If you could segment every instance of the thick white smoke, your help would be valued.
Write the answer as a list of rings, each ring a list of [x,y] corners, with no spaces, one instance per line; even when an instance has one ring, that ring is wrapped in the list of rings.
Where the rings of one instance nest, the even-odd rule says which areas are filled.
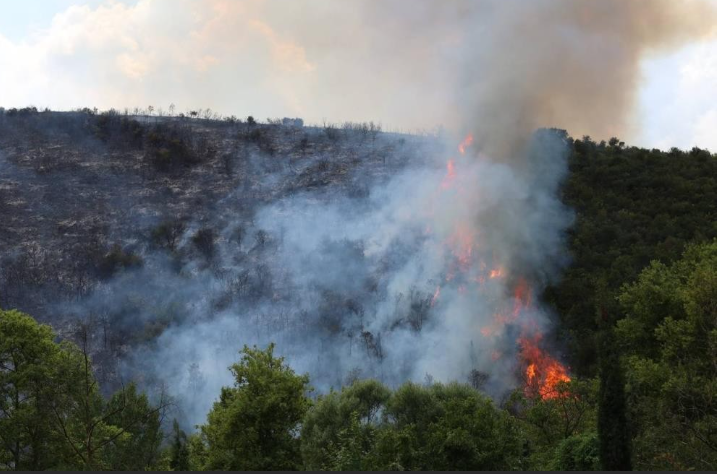
[[[518,336],[528,322],[533,333],[549,330],[549,317],[536,302],[514,314],[516,306],[526,303],[513,294],[522,279],[529,281],[533,299],[555,277],[566,262],[563,237],[572,215],[558,200],[556,191],[566,171],[566,144],[560,134],[545,132],[536,135],[519,169],[478,154],[472,146],[461,156],[453,142],[445,149],[430,146],[416,147],[413,163],[372,188],[367,198],[350,197],[341,192],[322,193],[308,191],[290,195],[257,211],[252,227],[230,217],[223,222],[219,269],[187,268],[176,277],[158,261],[111,284],[96,304],[100,306],[122,305],[141,294],[149,306],[185,312],[184,322],[168,327],[154,343],[130,355],[125,362],[129,372],[165,382],[178,399],[187,423],[200,423],[222,385],[232,383],[227,367],[235,361],[242,345],[277,343],[277,348],[297,371],[310,373],[313,385],[321,392],[340,385],[351,375],[378,378],[391,385],[426,378],[468,381],[472,372],[485,374],[483,389],[496,396],[518,385]],[[216,300],[229,292],[238,297],[217,312]],[[242,298],[243,290],[264,292],[262,299]],[[247,236],[239,246],[232,236],[240,226]],[[143,308],[144,318],[154,318],[164,309]],[[248,237],[261,231],[267,242],[260,245]]]

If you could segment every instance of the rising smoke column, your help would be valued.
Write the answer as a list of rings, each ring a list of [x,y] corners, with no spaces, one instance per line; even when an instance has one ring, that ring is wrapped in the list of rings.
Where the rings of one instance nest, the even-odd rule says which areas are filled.
[[[431,127],[439,122],[459,132],[459,139],[469,132],[490,155],[505,154],[524,144],[536,127],[553,126],[569,130],[574,137],[588,134],[595,137],[628,136],[638,127],[633,112],[641,74],[640,63],[643,56],[660,53],[715,33],[715,4],[705,0],[456,0],[384,1],[358,0],[345,2],[317,1],[307,10],[305,3],[269,2],[264,5],[266,21],[302,47],[316,68],[311,84],[296,94],[307,114],[311,114],[315,103],[325,116],[377,119],[410,127]]]

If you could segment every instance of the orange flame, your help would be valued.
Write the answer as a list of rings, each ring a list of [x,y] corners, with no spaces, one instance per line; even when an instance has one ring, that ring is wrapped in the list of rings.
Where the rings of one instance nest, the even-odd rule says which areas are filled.
[[[454,263],[446,270],[445,281],[450,282],[457,277],[457,271],[464,277],[457,280],[459,294],[465,293],[468,287],[462,282],[471,281],[478,283],[478,289],[488,280],[501,279],[501,283],[514,281],[512,311],[510,307],[500,308],[494,313],[492,322],[479,330],[486,339],[504,333],[503,329],[508,325],[519,324],[523,334],[518,340],[520,347],[519,361],[524,371],[525,382],[524,391],[526,396],[548,400],[568,396],[568,394],[557,389],[560,384],[571,380],[565,367],[540,347],[542,336],[538,330],[538,322],[531,317],[532,313],[525,311],[531,308],[533,294],[527,280],[522,277],[515,279],[500,265],[496,264],[495,254],[493,258],[493,268],[488,267],[484,261],[479,261],[477,254],[474,250],[479,231],[466,222],[458,222],[450,236],[442,243],[449,249]],[[446,164],[447,171],[437,192],[455,187],[456,182],[456,161],[451,157]],[[469,134],[457,147],[461,155],[465,155],[467,148],[473,144],[474,138]],[[441,287],[438,285],[431,301],[432,307],[440,297]],[[491,355],[492,360],[497,360],[503,355],[495,350]],[[459,182],[455,190],[459,199],[463,190]],[[427,227],[426,234],[430,233],[431,229]]]
[[[490,279],[494,279],[501,278],[505,276],[505,272],[503,268],[499,267],[498,268],[492,269],[490,272],[489,277]]]
[[[467,147],[471,146],[474,140],[474,138],[472,134],[468,134],[465,139],[459,144],[458,149],[461,155],[464,155],[466,151]]]
[[[544,400],[548,400],[562,397],[568,395],[558,391],[558,384],[571,381],[566,368],[556,360],[542,350],[539,346],[541,335],[539,334],[532,339],[523,337],[518,340],[521,346],[521,357],[525,365],[526,363],[525,374],[526,384],[524,389],[526,396],[534,398],[538,396]]]
[[[533,383],[536,373],[536,369],[535,364],[530,364],[526,369],[526,375],[528,384],[529,384]]]
[[[516,319],[520,313],[525,309],[530,307],[532,298],[531,291],[525,278],[520,277],[514,291],[514,304],[513,315]]]

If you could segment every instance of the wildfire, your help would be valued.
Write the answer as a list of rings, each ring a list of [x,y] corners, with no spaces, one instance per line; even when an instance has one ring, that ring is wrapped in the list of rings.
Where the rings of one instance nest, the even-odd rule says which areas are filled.
[[[534,363],[529,365],[526,369],[526,373],[527,383],[530,385],[534,383],[536,374],[536,367]]]
[[[548,400],[568,395],[558,390],[558,384],[571,381],[566,368],[559,362],[548,354],[541,346],[542,335],[539,331],[538,321],[533,318],[534,313],[526,310],[531,309],[533,293],[526,278],[510,275],[503,266],[496,263],[494,254],[491,268],[482,260],[479,252],[473,252],[476,248],[476,239],[479,233],[469,222],[459,222],[454,226],[452,234],[442,242],[450,251],[454,260],[445,277],[446,282],[451,282],[459,273],[465,277],[457,280],[459,295],[468,291],[465,281],[476,281],[478,291],[487,280],[499,280],[503,283],[514,282],[513,290],[512,307],[497,308],[489,325],[480,329],[481,334],[487,338],[506,333],[503,328],[519,325],[521,332],[518,342],[520,347],[519,360],[524,372],[525,382],[524,391],[526,396]],[[447,172],[437,192],[454,187],[456,176],[456,161],[452,158],[447,161]],[[473,144],[473,136],[469,135],[457,146],[460,154],[465,155],[467,148]],[[441,294],[440,284],[436,289],[431,302],[431,306],[435,305]],[[503,355],[495,350],[490,357],[495,361]],[[458,185],[455,190],[457,199],[461,197],[461,189]]]
[[[505,275],[505,271],[503,268],[499,267],[498,268],[492,269],[489,274],[489,278],[492,279],[503,278]]]
[[[531,292],[527,282],[522,276],[518,281],[514,291],[514,302],[513,315],[516,319],[520,313],[525,309],[529,308],[531,304]]]
[[[474,138],[472,134],[468,134],[465,139],[459,144],[458,149],[461,155],[465,154],[467,148],[473,144]]]
[[[519,340],[521,348],[521,358],[526,367],[525,370],[525,394],[529,397],[534,397],[539,396],[544,400],[553,399],[567,395],[558,391],[558,384],[572,381],[569,376],[565,367],[540,348],[539,344],[542,336],[538,334],[532,338],[522,337]]]

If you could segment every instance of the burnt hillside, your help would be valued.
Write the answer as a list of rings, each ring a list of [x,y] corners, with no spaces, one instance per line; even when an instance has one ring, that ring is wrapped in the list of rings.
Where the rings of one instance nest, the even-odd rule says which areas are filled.
[[[296,192],[311,191],[318,195],[334,193],[362,197],[370,184],[406,164],[416,146],[422,146],[422,139],[384,134],[361,126],[316,128],[168,118],[135,117],[112,114],[37,112],[29,111],[0,115],[0,246],[3,258],[2,306],[21,308],[45,320],[49,316],[45,303],[56,298],[81,298],[91,292],[95,284],[134,262],[139,265],[142,246],[170,244],[158,241],[161,231],[212,222],[230,217],[250,221],[256,207]]]
[[[136,300],[123,307],[98,309],[94,317],[85,303],[101,296],[115,280],[138,274],[166,272],[175,276],[203,272],[226,279],[227,267],[242,259],[239,280],[249,288],[241,297],[252,301],[275,297],[276,289],[269,290],[268,260],[261,250],[281,236],[271,235],[253,223],[257,209],[288,196],[309,195],[318,200],[329,200],[338,195],[362,201],[371,187],[385,179],[433,144],[427,138],[383,133],[373,124],[316,127],[191,118],[143,117],[88,111],[61,113],[24,109],[0,114],[0,294],[0,307],[21,309],[53,325],[63,334],[76,337],[77,321],[104,328],[90,330],[94,334],[102,333],[102,359],[115,359],[130,346],[158,337],[171,322],[165,316],[136,319]],[[235,296],[220,291],[210,306],[216,311],[227,307]],[[234,288],[240,283],[229,281],[226,288]],[[233,261],[223,258],[231,252]]]

